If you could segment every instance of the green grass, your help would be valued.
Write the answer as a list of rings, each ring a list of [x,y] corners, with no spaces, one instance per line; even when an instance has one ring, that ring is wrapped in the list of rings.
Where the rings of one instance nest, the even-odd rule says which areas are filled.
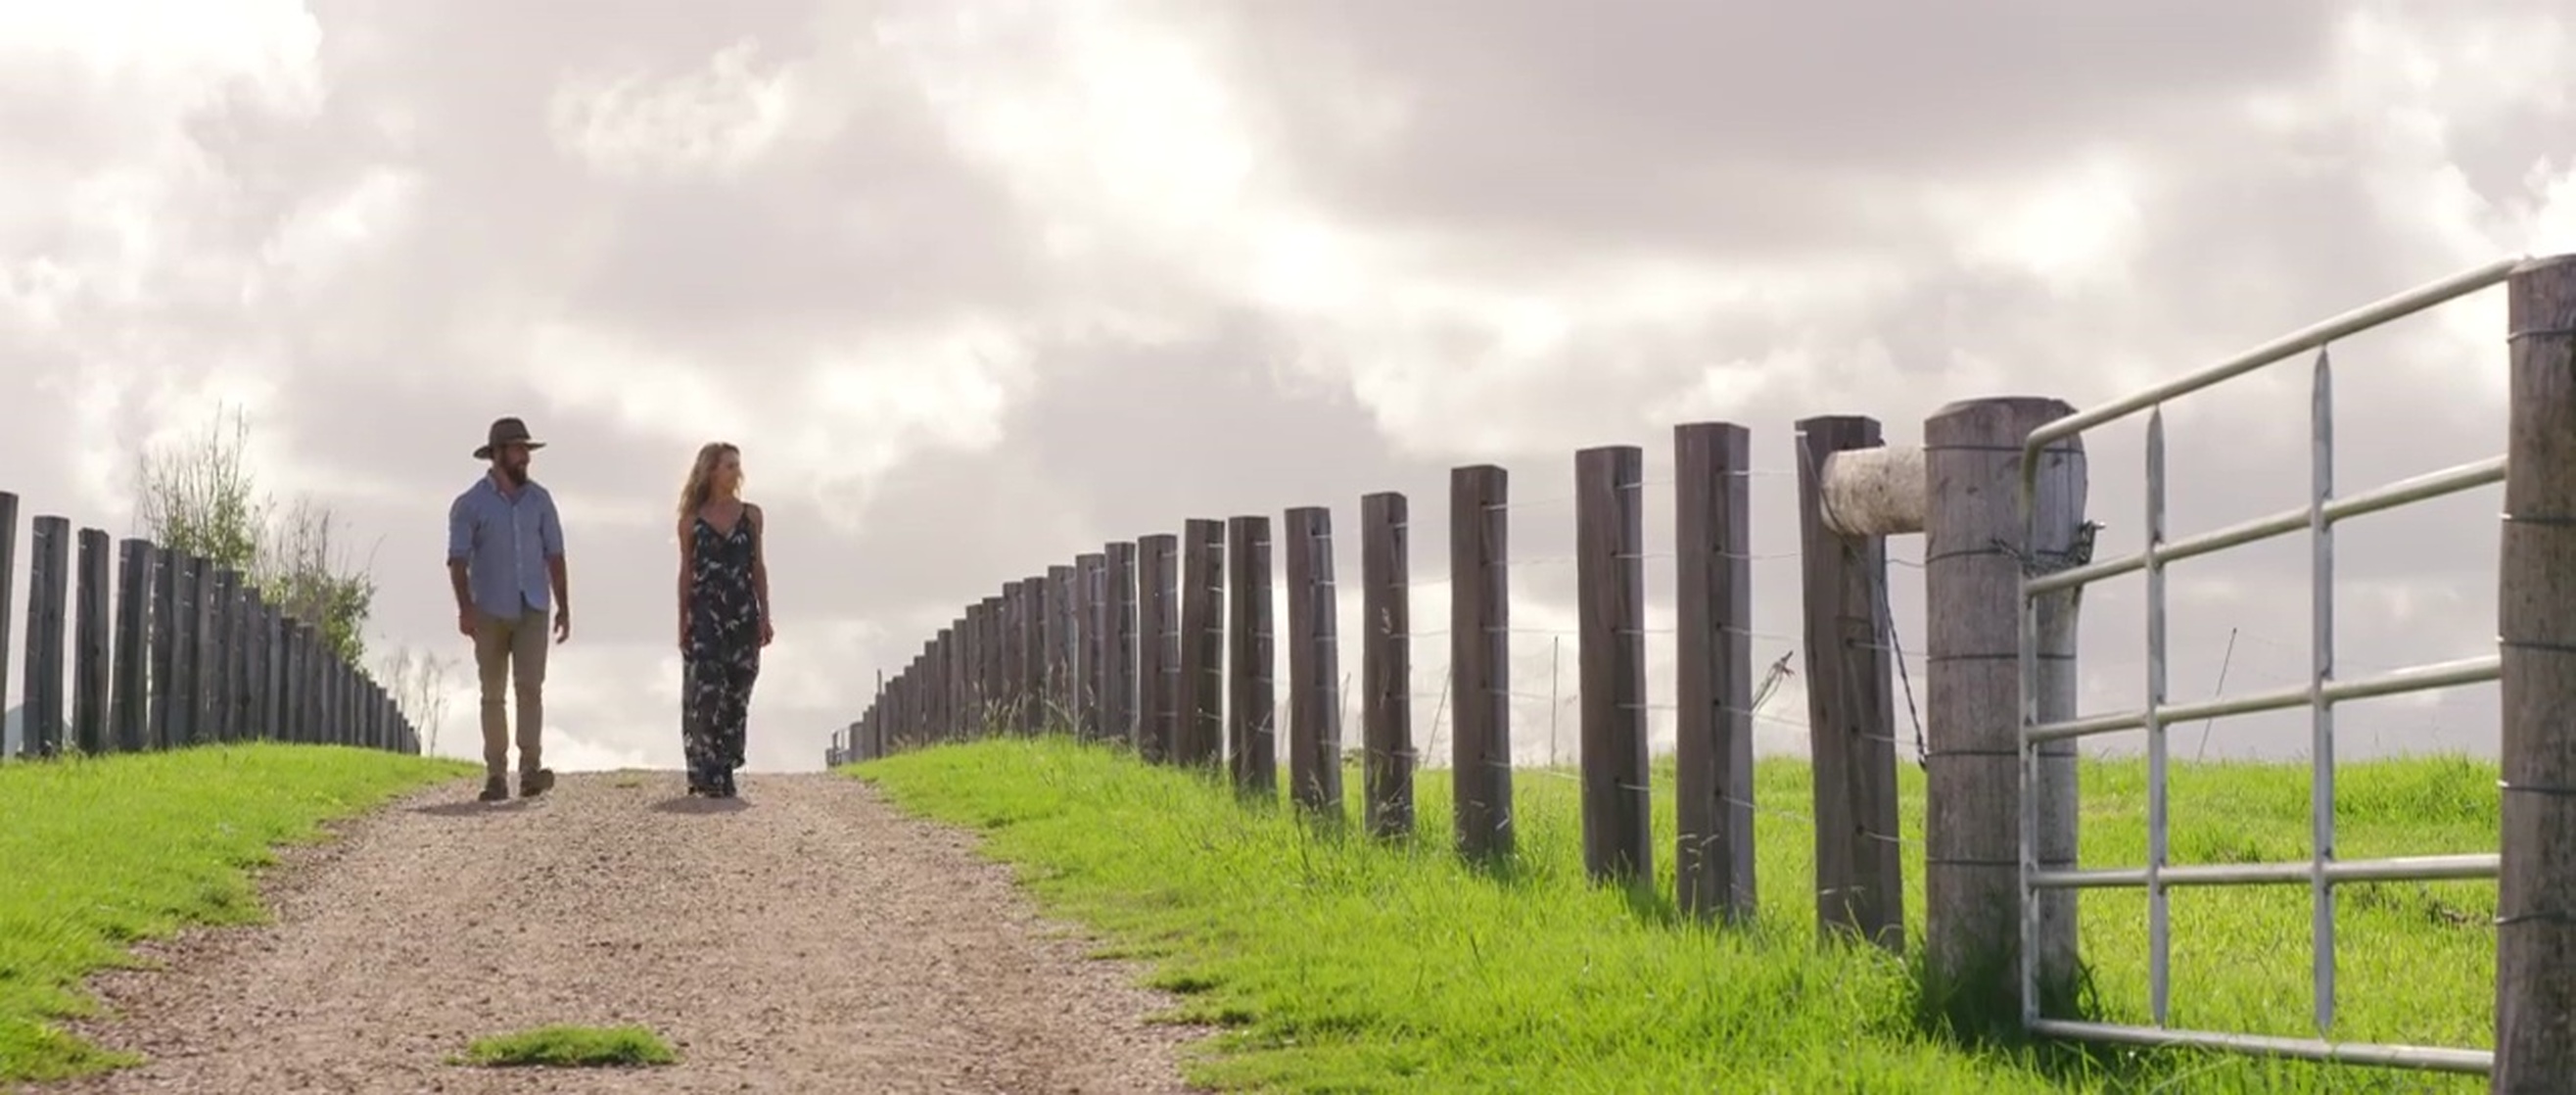
[[[255,922],[263,916],[250,869],[272,862],[271,847],[317,838],[320,822],[361,812],[403,791],[469,771],[468,765],[349,748],[256,744],[60,762],[0,764],[0,1080],[44,1080],[115,1067],[127,1060],[70,1037],[53,1021],[89,1013],[93,1003],[79,990],[82,979],[95,970],[134,963],[129,943],[170,934],[184,925]]]
[[[988,853],[1010,863],[1044,904],[1102,930],[1117,954],[1152,960],[1155,984],[1187,994],[1176,1018],[1224,1025],[1213,1049],[1190,1064],[1193,1078],[1222,1088],[1314,1092],[1440,1091],[1657,1092],[2483,1092],[2477,1080],[2185,1053],[1973,1045],[1928,1031],[1908,965],[1874,950],[1816,945],[1810,792],[1804,764],[1766,760],[1757,774],[1760,918],[1749,930],[1714,930],[1672,921],[1662,900],[1640,902],[1582,881],[1577,785],[1561,773],[1523,771],[1516,783],[1521,854],[1506,872],[1477,872],[1447,855],[1448,775],[1426,772],[1417,799],[1426,838],[1394,847],[1299,823],[1288,809],[1251,808],[1210,782],[1062,740],[988,742],[905,754],[854,768],[915,813],[986,830]],[[2470,882],[2346,886],[2341,909],[2339,1038],[2475,1046],[2490,1045],[2493,885]],[[2309,898],[2303,887],[2182,890],[2172,894],[2174,1024],[2294,1036],[2309,1033]],[[2492,766],[2443,758],[2344,765],[2339,778],[2339,851],[2344,857],[2492,850],[2498,825]],[[2177,765],[2171,782],[2175,862],[2303,858],[2308,850],[2305,766]],[[2079,915],[2100,1016],[2138,1022],[2146,1015],[2145,896],[2135,891],[2087,891]],[[2143,861],[2143,766],[2107,762],[2084,770],[2083,862],[2090,867]],[[1909,919],[1919,948],[1922,911],[1921,774],[1904,770]],[[1671,893],[1670,772],[1657,772],[1659,893]]]
[[[462,1063],[490,1067],[627,1067],[675,1064],[678,1055],[654,1032],[641,1026],[594,1027],[553,1025],[520,1032],[477,1039],[467,1047]]]

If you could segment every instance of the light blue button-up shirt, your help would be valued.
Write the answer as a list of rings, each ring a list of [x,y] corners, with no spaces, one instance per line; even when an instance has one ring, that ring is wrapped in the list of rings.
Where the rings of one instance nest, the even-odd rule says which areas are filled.
[[[558,514],[550,494],[534,481],[521,486],[514,496],[504,493],[488,474],[454,500],[449,517],[449,561],[466,561],[469,594],[476,609],[483,614],[514,619],[526,612],[545,613],[551,602],[546,560],[563,556],[564,546]]]

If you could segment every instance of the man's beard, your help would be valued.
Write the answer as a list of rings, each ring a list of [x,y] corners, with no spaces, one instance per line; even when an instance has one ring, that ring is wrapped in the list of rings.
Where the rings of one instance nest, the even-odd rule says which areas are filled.
[[[518,465],[504,464],[500,469],[505,478],[514,486],[523,486],[527,484],[529,477],[529,468],[524,465]]]

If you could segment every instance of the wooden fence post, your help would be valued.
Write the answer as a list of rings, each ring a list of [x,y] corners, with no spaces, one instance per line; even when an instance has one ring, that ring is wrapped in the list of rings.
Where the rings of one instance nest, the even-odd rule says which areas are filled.
[[[1411,698],[1408,507],[1405,494],[1379,491],[1361,498],[1364,643],[1362,677],[1364,824],[1369,833],[1382,839],[1409,836],[1414,830],[1413,779],[1415,760],[1410,721]]]
[[[1075,726],[1077,737],[1090,741],[1100,736],[1100,666],[1105,615],[1101,609],[1102,556],[1096,553],[1082,553],[1075,557],[1072,599],[1073,627],[1076,649],[1074,656]]]
[[[1896,790],[1892,664],[1887,655],[1884,538],[1838,532],[1824,498],[1825,464],[1834,453],[1882,445],[1879,422],[1860,416],[1805,418],[1796,425],[1805,608],[1804,654],[1814,771],[1818,921],[1827,935],[1848,931],[1897,953],[1904,947],[1903,899]]]
[[[1042,574],[1022,579],[1020,592],[1021,606],[1015,636],[1019,668],[1015,688],[1015,727],[1020,734],[1030,735],[1042,732],[1047,698],[1047,666],[1045,637],[1047,625],[1047,584]]]
[[[275,605],[264,605],[261,618],[261,645],[263,649],[260,682],[259,724],[264,738],[279,741],[288,740],[284,701],[287,666],[286,647],[287,617]],[[156,694],[156,711],[161,702]]]
[[[111,681],[110,609],[111,599],[110,537],[103,529],[83,528],[77,533],[77,584],[74,613],[74,682],[72,696],[73,722],[78,749],[86,755],[100,755],[112,751],[109,724]]]
[[[158,751],[177,747],[180,723],[174,709],[178,662],[179,605],[178,580],[184,568],[182,557],[165,546],[156,545],[152,553],[153,582],[149,647],[148,713],[150,747]]]
[[[1140,755],[1150,762],[1169,763],[1177,757],[1178,691],[1180,648],[1179,601],[1176,590],[1180,538],[1172,534],[1149,534],[1138,540],[1138,678],[1141,713],[1138,738]]]
[[[1924,522],[1927,637],[1926,973],[1936,994],[1961,1006],[2003,1015],[2019,1014],[2022,906],[2020,886],[2022,685],[2019,660],[2022,566],[2014,552],[2025,539],[2021,447],[2034,429],[2075,411],[2067,402],[2038,397],[1958,401],[1936,411],[1924,424],[1924,459],[1929,498]],[[2052,552],[2066,547],[2083,519],[2086,475],[2081,437],[2054,443],[2037,475],[2040,491],[2030,528]],[[2078,974],[2074,891],[2041,894],[2041,935],[2033,941],[2047,1011],[2062,1008]],[[2047,867],[2072,867],[2075,838],[2073,742],[2044,751],[2040,787],[2043,828],[2039,861]],[[2045,676],[2071,674],[2075,652],[2072,626],[2045,628],[2040,656]]]
[[[1011,580],[1002,585],[1002,727],[1018,733],[1024,727],[1028,709],[1028,581]]]
[[[257,719],[257,675],[261,650],[259,624],[263,608],[261,598],[255,586],[245,579],[236,595],[233,624],[228,630],[228,642],[233,652],[230,659],[229,684],[232,707],[231,723],[235,740],[254,741],[263,737],[263,729]]]
[[[306,743],[304,713],[301,707],[302,683],[305,654],[304,631],[300,621],[289,614],[281,613],[279,638],[282,657],[279,666],[278,693],[280,740],[298,744]],[[174,726],[180,717],[175,689],[171,707]],[[183,611],[179,618],[186,618]]]
[[[1215,519],[1187,519],[1181,546],[1177,763],[1213,770],[1223,759],[1224,666],[1225,641],[1220,602],[1225,586],[1225,525]]]
[[[149,749],[148,690],[148,631],[151,620],[153,545],[147,540],[129,537],[119,542],[119,581],[115,618],[113,685],[113,735],[117,751],[133,753]]]
[[[1129,749],[1142,752],[1138,699],[1137,544],[1121,540],[1105,547],[1105,595],[1102,601],[1108,624],[1104,629],[1103,670],[1106,680],[1103,697],[1104,735]]]
[[[347,743],[346,725],[340,705],[340,664],[326,645],[319,648],[323,651],[315,660],[315,690],[316,724],[319,729],[318,739],[322,744],[339,745]]]
[[[23,749],[32,756],[48,758],[60,756],[67,744],[64,673],[66,603],[69,598],[72,530],[67,519],[56,516],[37,516],[31,523],[28,623],[28,642],[21,721]]]
[[[971,670],[975,697],[974,728],[977,737],[989,736],[996,729],[1003,701],[1000,670],[1000,599],[997,595],[981,598],[972,609],[974,658]]]
[[[1451,479],[1450,543],[1454,809],[1458,850],[1470,859],[1491,860],[1509,855],[1513,848],[1509,684],[1508,495],[1506,470],[1495,465],[1453,468]]]
[[[357,729],[353,722],[351,698],[354,683],[352,671],[335,653],[325,661],[323,691],[326,726],[330,728],[330,742],[349,747],[359,744]]]
[[[219,621],[216,612],[221,593],[217,587],[218,567],[213,559],[201,556],[190,559],[195,589],[192,660],[189,681],[191,688],[191,721],[195,743],[203,744],[221,741],[216,723],[213,697],[220,670]]]
[[[964,703],[958,703],[958,634],[967,630],[954,621],[941,629],[930,661],[930,701],[938,712],[938,726],[941,742],[954,742],[964,734],[958,734],[958,711]]]
[[[1092,695],[1090,726],[1091,737],[1101,740],[1124,739],[1114,728],[1111,717],[1111,649],[1115,642],[1108,559],[1105,544],[1102,552],[1089,553],[1086,580],[1089,600],[1086,607],[1090,625],[1085,653],[1089,661],[1084,674]]]
[[[911,663],[907,663],[906,668],[898,671],[889,683],[888,689],[890,722],[888,752],[898,752],[909,749],[914,741],[915,727],[911,681],[910,677]]]
[[[198,559],[186,553],[169,553],[166,563],[173,571],[172,615],[169,693],[167,699],[167,748],[187,748],[198,743],[198,725],[194,700],[196,695],[197,624],[199,617]]]
[[[331,653],[325,641],[326,636],[318,623],[308,622],[299,625],[299,635],[305,654],[303,661],[304,678],[299,702],[307,732],[305,739],[308,743],[327,744],[332,740],[333,727],[328,717],[325,690]]]
[[[1650,779],[1645,712],[1642,449],[1622,445],[1588,448],[1576,453],[1576,496],[1582,810],[1586,871],[1596,882],[1651,886],[1653,878]]]
[[[2507,282],[2510,359],[2505,510],[2499,581],[2503,795],[2498,911],[2496,1059],[2492,1090],[2500,1095],[2560,1091],[2576,1070],[2576,872],[2576,692],[2576,255],[2527,262]]]
[[[1275,724],[1274,650],[1271,590],[1271,535],[1267,516],[1237,516],[1227,520],[1227,567],[1233,579],[1227,597],[1228,752],[1234,784],[1239,792],[1268,800],[1277,796]]]
[[[236,741],[231,705],[234,645],[233,624],[240,582],[240,574],[229,567],[215,566],[212,570],[213,591],[207,606],[207,660],[203,671],[207,697],[205,708],[209,739],[218,742]]]
[[[1684,915],[1744,924],[1755,916],[1753,662],[1751,645],[1750,431],[1727,422],[1679,425],[1675,430],[1676,536],[1676,898]]]
[[[1076,657],[1075,639],[1072,631],[1075,615],[1070,608],[1075,582],[1073,565],[1058,564],[1047,567],[1045,592],[1046,606],[1045,642],[1046,646],[1048,724],[1051,730],[1075,730],[1073,675]]]
[[[956,624],[955,682],[952,690],[958,706],[957,737],[964,738],[980,735],[985,698],[981,686],[982,643],[983,625],[980,603],[968,603]]]
[[[0,490],[0,713],[9,709],[9,689],[7,669],[11,650],[11,634],[14,617],[12,603],[19,503],[18,495]],[[20,747],[24,749],[27,739],[22,738]],[[0,753],[0,759],[8,759],[4,753]],[[22,732],[25,727],[22,714]]]
[[[1288,588],[1290,777],[1292,798],[1304,809],[1338,820],[1346,816],[1343,799],[1340,679],[1331,511],[1325,507],[1299,507],[1285,513],[1285,576]]]

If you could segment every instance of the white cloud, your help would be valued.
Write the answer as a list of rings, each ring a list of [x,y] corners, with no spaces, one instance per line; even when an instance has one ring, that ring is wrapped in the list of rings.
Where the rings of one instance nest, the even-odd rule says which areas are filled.
[[[746,39],[716,50],[703,70],[656,81],[633,71],[612,76],[569,76],[559,85],[549,108],[549,120],[556,144],[595,170],[614,175],[648,177],[701,174],[721,177],[749,166],[786,132],[798,101],[795,68],[787,65],[764,77],[753,70],[760,51],[757,43]]]

